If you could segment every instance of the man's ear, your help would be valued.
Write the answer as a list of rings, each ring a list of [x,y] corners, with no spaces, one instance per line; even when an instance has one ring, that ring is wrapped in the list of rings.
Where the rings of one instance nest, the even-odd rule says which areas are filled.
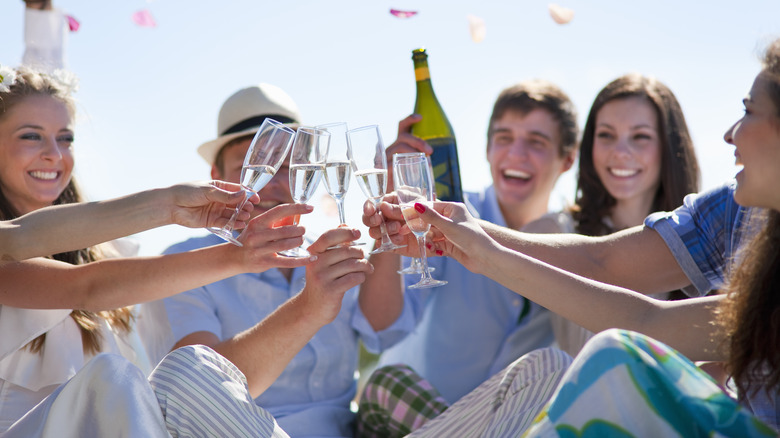
[[[211,178],[215,180],[223,180],[224,178],[221,171],[215,165],[211,165]]]
[[[578,151],[574,150],[567,154],[565,158],[561,169],[561,173],[564,173],[569,170],[573,166],[577,152]]]

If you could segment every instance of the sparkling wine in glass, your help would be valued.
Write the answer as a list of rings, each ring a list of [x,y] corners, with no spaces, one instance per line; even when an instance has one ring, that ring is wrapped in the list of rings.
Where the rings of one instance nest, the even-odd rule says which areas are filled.
[[[431,173],[432,170],[427,159],[423,153],[416,156],[394,157],[393,169],[394,187],[404,217],[408,227],[416,237],[421,254],[420,258],[422,266],[421,280],[408,288],[426,288],[439,286],[447,284],[447,281],[433,279],[428,269],[427,258],[425,244],[425,234],[430,230],[430,225],[421,219],[418,212],[414,207],[416,202],[431,207],[435,199]]]
[[[346,226],[346,221],[344,207],[344,198],[349,188],[350,181],[352,177],[352,153],[350,149],[346,134],[348,130],[347,124],[343,122],[338,122],[324,125],[320,125],[315,128],[324,130],[330,133],[330,141],[325,168],[325,183],[328,194],[334,199],[337,204],[340,226]]]
[[[413,257],[409,266],[406,267],[397,271],[398,273],[403,275],[412,274],[422,274],[422,265],[420,257]],[[422,153],[399,153],[393,155],[393,160],[401,160],[407,157],[412,157],[425,156],[428,161],[430,166],[430,157],[426,156]],[[435,267],[428,266],[428,272],[432,272],[435,271]],[[435,187],[433,180],[431,184]],[[431,178],[433,175],[431,172]]]
[[[379,205],[385,193],[387,186],[387,164],[384,147],[378,125],[370,125],[347,131],[348,142],[353,155],[352,165],[355,177],[364,194],[373,204],[380,216]],[[391,241],[387,233],[383,218],[380,227],[382,236],[381,245],[369,253],[374,254],[405,247],[396,245]]]
[[[226,225],[221,228],[212,227],[207,229],[214,234],[238,246],[243,246],[234,236],[234,227],[237,216],[248,199],[263,188],[274,176],[284,161],[295,136],[294,130],[273,119],[266,118],[255,135],[245,157],[242,169],[241,184],[246,193],[244,200],[239,204],[234,213]]]
[[[290,192],[295,203],[308,203],[316,190],[324,173],[330,138],[330,132],[312,127],[299,127],[295,136],[291,152],[289,172]],[[311,254],[304,248],[301,246],[278,253],[282,255],[293,257],[305,257]],[[293,219],[293,225],[297,225],[301,215],[296,215]]]

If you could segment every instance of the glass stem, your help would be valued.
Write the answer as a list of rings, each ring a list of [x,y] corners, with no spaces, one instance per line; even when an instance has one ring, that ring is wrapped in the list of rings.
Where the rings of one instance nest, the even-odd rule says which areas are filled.
[[[384,218],[379,208],[379,201],[374,202],[374,206],[380,218],[380,229],[382,236],[382,245],[392,245],[391,239],[390,239],[385,225]]]
[[[420,259],[421,269],[421,280],[428,280],[432,279],[432,278],[428,270],[428,266],[426,250],[425,243],[425,234],[421,235],[416,235],[418,246],[420,250],[421,255]]]
[[[250,197],[254,194],[248,190],[244,190],[245,194],[244,198],[241,202],[237,207],[228,222],[223,229],[228,232],[232,233],[234,228],[237,217]]]
[[[341,225],[346,225],[346,221],[343,202],[343,198],[338,198],[336,199],[339,218],[339,220]]]

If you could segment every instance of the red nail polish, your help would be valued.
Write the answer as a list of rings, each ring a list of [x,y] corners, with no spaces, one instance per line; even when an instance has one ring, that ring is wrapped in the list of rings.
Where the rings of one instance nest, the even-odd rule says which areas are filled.
[[[430,250],[432,250],[432,244],[428,243],[426,243],[426,248]]]
[[[418,213],[423,213],[426,211],[426,207],[423,205],[419,203],[415,203],[414,207],[416,211],[420,212]]]
[[[436,254],[440,256],[444,255],[443,254],[443,251],[441,250],[436,250]]]

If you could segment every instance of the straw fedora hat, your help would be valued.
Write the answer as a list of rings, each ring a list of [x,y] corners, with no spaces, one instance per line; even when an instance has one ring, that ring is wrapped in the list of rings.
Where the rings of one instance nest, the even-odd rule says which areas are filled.
[[[247,87],[237,91],[226,100],[219,111],[217,129],[217,138],[202,144],[198,147],[197,152],[212,166],[220,149],[233,139],[256,133],[263,121],[267,118],[274,119],[296,129],[300,123],[300,114],[297,106],[290,96],[280,88],[266,83],[262,83],[256,86]]]

